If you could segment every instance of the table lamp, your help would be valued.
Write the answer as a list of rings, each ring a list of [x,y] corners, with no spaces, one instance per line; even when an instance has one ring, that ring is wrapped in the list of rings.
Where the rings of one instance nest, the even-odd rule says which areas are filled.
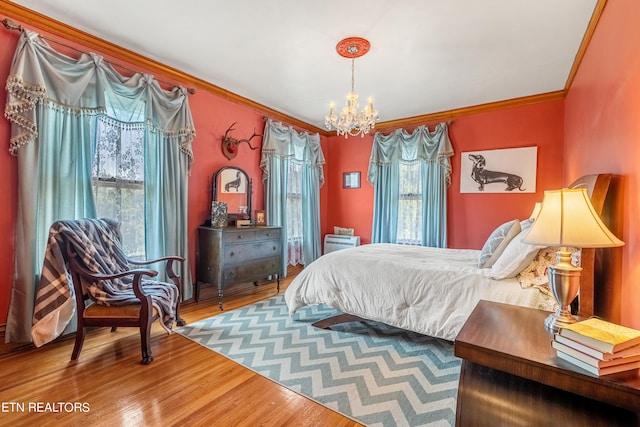
[[[559,247],[555,264],[548,267],[549,286],[558,304],[557,310],[546,318],[544,327],[556,333],[563,326],[576,322],[570,311],[570,304],[577,295],[580,285],[580,277],[582,269],[571,264],[571,254],[568,247],[583,248],[600,248],[620,246],[625,245],[603,223],[593,207],[585,188],[565,189],[545,191],[540,211],[523,242],[542,246]]]
[[[542,202],[536,202],[534,206],[534,208],[529,217],[531,219],[536,219],[540,212],[542,204]]]

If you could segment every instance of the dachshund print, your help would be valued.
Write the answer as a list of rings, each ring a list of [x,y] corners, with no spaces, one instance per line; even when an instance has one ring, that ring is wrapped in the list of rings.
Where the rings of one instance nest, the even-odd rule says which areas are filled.
[[[238,191],[240,186],[242,182],[242,179],[241,172],[238,171],[236,175],[236,179],[232,181],[227,182],[225,185],[225,192],[230,192],[231,188],[235,189],[236,193]]]
[[[516,189],[522,191],[526,190],[522,188],[523,182],[522,177],[509,173],[489,170],[485,169],[486,161],[483,155],[469,154],[469,159],[473,162],[473,166],[471,174],[472,179],[479,184],[479,191],[484,191],[484,185],[492,183],[505,183],[506,187],[505,191],[512,191]]]

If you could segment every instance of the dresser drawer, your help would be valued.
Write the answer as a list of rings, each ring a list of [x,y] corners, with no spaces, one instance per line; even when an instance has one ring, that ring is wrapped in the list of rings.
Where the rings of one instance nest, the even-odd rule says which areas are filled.
[[[241,242],[248,242],[252,241],[256,239],[256,232],[253,228],[251,229],[237,229],[225,230],[224,235],[225,244],[233,244]]]
[[[228,245],[223,248],[223,263],[225,264],[245,263],[252,260],[277,256],[279,257],[281,249],[281,244],[279,240],[264,240],[262,241],[254,241],[241,244],[233,244]]]
[[[197,270],[198,274],[197,278],[199,282],[210,283],[217,283],[217,279],[219,271],[219,266],[216,264],[212,264],[200,263]]]
[[[274,274],[279,274],[280,268],[280,257],[275,257],[271,258],[247,262],[240,265],[230,266],[225,267],[222,274],[222,279],[225,284],[254,281],[259,278],[261,279]]]
[[[255,240],[268,240],[273,239],[280,240],[281,234],[281,230],[278,228],[259,228],[255,230]]]

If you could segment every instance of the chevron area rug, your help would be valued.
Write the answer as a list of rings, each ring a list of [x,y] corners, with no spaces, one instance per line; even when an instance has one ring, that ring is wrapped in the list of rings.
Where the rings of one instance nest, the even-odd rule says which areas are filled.
[[[282,294],[251,305],[214,316],[177,329],[179,333],[294,391],[306,396],[362,424],[374,426],[454,426],[457,389],[460,370],[460,360],[453,355],[453,343],[401,330],[376,322],[353,322],[334,326],[332,331],[312,327],[313,322],[339,313],[325,306],[310,306],[298,311],[293,319],[289,314]]]

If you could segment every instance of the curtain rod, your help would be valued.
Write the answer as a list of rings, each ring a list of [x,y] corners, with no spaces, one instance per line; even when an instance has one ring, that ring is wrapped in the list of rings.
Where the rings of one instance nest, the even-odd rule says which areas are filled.
[[[6,29],[13,31],[17,31],[21,32],[24,28],[22,26],[15,23],[11,20],[7,18],[2,20],[2,23]],[[81,53],[87,53],[74,47],[55,40],[50,39],[41,35],[42,38],[49,41],[66,47],[74,50]],[[118,66],[123,68],[134,73],[139,73],[139,71],[133,70],[125,66],[118,64]],[[195,94],[195,88],[186,88],[187,92],[190,94]],[[154,76],[158,81],[169,84],[169,83],[158,79]],[[105,59],[105,61],[111,63],[111,62]]]

